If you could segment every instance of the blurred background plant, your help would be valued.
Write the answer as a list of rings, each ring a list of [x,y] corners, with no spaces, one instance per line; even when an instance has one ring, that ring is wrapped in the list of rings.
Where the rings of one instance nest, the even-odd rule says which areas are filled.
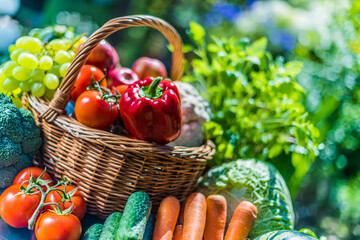
[[[358,175],[360,167],[359,157],[360,125],[359,115],[360,111],[359,96],[360,89],[359,70],[359,1],[304,1],[300,4],[294,2],[274,1],[254,2],[252,7],[240,14],[234,27],[240,36],[246,36],[252,39],[266,35],[269,39],[271,53],[285,55],[288,60],[301,60],[304,64],[303,70],[298,77],[298,81],[307,91],[305,105],[310,114],[312,121],[320,130],[321,141],[319,157],[302,182],[303,188],[297,198],[296,204],[298,209],[298,226],[310,226],[318,231],[323,231],[340,239],[359,239],[360,222],[359,211],[354,208],[355,200],[360,194]]]
[[[299,178],[297,183],[301,188],[297,196],[293,195],[297,212],[297,228],[309,227],[331,239],[360,239],[360,212],[357,201],[360,197],[360,99],[359,60],[360,48],[359,36],[360,22],[360,0],[269,0],[265,1],[243,0],[141,0],[134,1],[120,0],[0,0],[0,64],[8,58],[7,47],[19,36],[28,32],[31,28],[44,26],[57,23],[72,26],[77,33],[91,33],[109,19],[118,16],[143,13],[158,16],[173,24],[181,35],[185,43],[190,44],[190,39],[185,34],[190,22],[195,21],[204,26],[208,36],[242,39],[247,36],[251,41],[264,37],[268,39],[268,50],[275,57],[283,55],[286,61],[302,61],[304,65],[303,70],[297,77],[297,81],[305,90],[306,94],[301,97],[311,120],[320,131],[320,153],[303,179]],[[121,64],[128,66],[138,57],[145,55],[157,58],[169,65],[170,54],[167,50],[165,40],[155,30],[132,28],[115,34],[108,39],[116,48],[120,56]],[[277,162],[289,164],[291,160],[287,154],[278,156]],[[286,171],[295,171],[291,167],[282,169],[283,175],[287,175]],[[195,57],[190,54],[189,58]]]

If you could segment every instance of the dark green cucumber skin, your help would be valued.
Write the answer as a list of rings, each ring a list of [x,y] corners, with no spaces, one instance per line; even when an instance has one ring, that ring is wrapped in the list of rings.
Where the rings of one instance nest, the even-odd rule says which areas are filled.
[[[102,224],[93,224],[85,233],[83,238],[81,239],[86,240],[99,240],[102,232],[103,226]]]
[[[155,214],[150,214],[150,215],[145,228],[145,232],[143,238],[143,240],[152,240],[153,238],[153,234],[155,223],[156,217],[155,219]]]
[[[100,240],[115,240],[116,238],[116,233],[119,226],[120,220],[122,216],[122,213],[120,212],[116,212],[109,215],[104,224],[102,232],[100,238]]]
[[[256,238],[255,240],[317,240],[317,239],[307,234],[296,231],[286,230],[281,230],[277,231],[273,231],[262,235]]]
[[[136,192],[130,196],[126,204],[117,232],[116,236],[116,240],[142,240],[146,226],[147,220],[150,214],[152,205],[151,201],[149,197],[146,193],[142,192]]]

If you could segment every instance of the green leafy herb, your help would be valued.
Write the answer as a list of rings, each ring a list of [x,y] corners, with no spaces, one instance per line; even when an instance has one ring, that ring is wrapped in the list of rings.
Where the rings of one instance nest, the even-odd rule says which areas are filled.
[[[195,43],[195,47],[193,51],[198,57],[190,62],[193,68],[183,80],[190,82],[202,89],[205,98],[210,102],[213,112],[212,121],[205,124],[210,138],[216,143],[216,154],[210,164],[219,164],[225,161],[240,158],[260,158],[274,163],[281,170],[287,170],[283,174],[288,182],[291,192],[296,192],[299,181],[307,171],[318,153],[316,139],[319,133],[312,123],[308,120],[307,113],[301,102],[304,90],[295,80],[302,67],[302,62],[291,62],[285,63],[282,57],[273,58],[271,54],[266,51],[267,39],[262,38],[250,44],[247,39],[239,40],[213,37],[210,43],[206,45],[205,31],[199,24],[191,23],[189,35]]]

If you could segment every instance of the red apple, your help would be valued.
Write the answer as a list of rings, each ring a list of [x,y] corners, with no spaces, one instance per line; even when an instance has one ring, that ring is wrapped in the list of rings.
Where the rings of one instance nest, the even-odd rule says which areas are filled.
[[[164,65],[160,60],[147,57],[142,57],[138,59],[137,59],[133,65],[132,70],[137,74],[140,79],[144,79],[146,77],[161,77],[165,78],[167,77],[167,73],[166,69]]]
[[[118,54],[114,48],[106,41],[102,40],[92,51],[88,58],[86,62],[87,65],[93,65],[105,72],[109,72],[110,70],[115,68],[119,63],[119,58]],[[82,46],[84,44],[81,44],[78,49],[79,50]]]
[[[128,85],[133,83],[138,80],[139,80],[139,78],[135,72],[128,68],[122,67],[121,68],[117,68],[110,70],[107,78],[108,82],[108,87],[111,89],[116,86],[125,84]]]

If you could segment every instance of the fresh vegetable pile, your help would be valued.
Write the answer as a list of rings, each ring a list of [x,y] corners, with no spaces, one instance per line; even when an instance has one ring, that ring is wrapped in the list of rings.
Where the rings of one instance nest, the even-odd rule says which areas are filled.
[[[197,240],[195,239],[214,240],[223,239],[225,232],[226,212],[227,204],[225,198],[220,195],[211,195],[207,199],[200,193],[194,193],[190,195],[181,209],[180,203],[175,197],[169,196],[162,200],[157,215],[150,214],[152,205],[149,196],[143,192],[137,192],[130,196],[123,213],[117,212],[110,215],[106,220],[104,225],[98,224],[92,225],[86,232],[84,236],[84,240],[111,240],[122,239],[143,240],[161,240],[182,239]],[[226,232],[225,240],[246,239],[247,236],[256,218],[257,210],[253,204],[244,200],[236,209]]]
[[[303,155],[312,160],[317,153],[315,139],[318,130],[306,119],[305,109],[296,102],[301,98],[301,87],[293,80],[303,65],[298,62],[285,63],[280,59],[275,61],[265,52],[266,40],[262,39],[250,45],[245,41],[222,41],[218,39],[207,49],[203,48],[205,34],[200,26],[193,24],[191,28],[191,36],[200,47],[196,52],[200,58],[193,61],[193,75],[185,77],[187,81],[207,87],[207,96],[212,106],[200,96],[193,84],[179,82],[175,83],[167,78],[166,67],[158,60],[145,57],[137,59],[131,68],[119,67],[119,57],[115,49],[104,40],[92,51],[77,77],[66,108],[67,114],[85,126],[155,143],[193,147],[202,145],[205,139],[205,128],[217,145],[217,158],[213,163],[217,164],[248,155],[275,158],[284,152],[293,154],[293,164],[297,164]],[[41,144],[40,131],[30,113],[13,105],[9,96],[15,99],[21,91],[50,100],[61,83],[76,52],[81,51],[85,37],[77,36],[68,29],[57,26],[52,28],[38,29],[19,39],[9,49],[11,59],[0,67],[0,90],[8,95],[0,94],[0,175],[3,186],[13,185],[7,188],[0,197],[0,216],[11,227],[34,229],[36,238],[42,240],[55,236],[62,240],[80,240],[82,229],[80,221],[85,215],[87,209],[85,200],[77,188],[64,179],[55,184],[46,172],[38,168],[27,168],[16,174],[21,169],[27,167]],[[302,232],[293,231],[295,219],[290,193],[284,179],[273,165],[257,159],[241,159],[213,167],[200,180],[197,192],[191,194],[182,204],[172,195],[162,200],[156,215],[151,213],[153,206],[149,195],[144,192],[135,192],[129,198],[123,212],[112,213],[103,224],[95,224],[85,231],[84,239],[119,240],[168,240],[244,240],[248,238],[260,240],[301,239],[317,239],[316,235],[307,229]],[[253,115],[262,121],[251,121]],[[294,170],[296,177],[304,173]],[[265,99],[274,99],[270,103]],[[212,115],[210,109],[216,112]]]
[[[182,117],[180,95],[176,85],[170,80],[164,80],[167,76],[167,72],[163,63],[159,60],[146,57],[139,58],[133,65],[131,69],[119,66],[119,57],[115,49],[103,39],[92,51],[77,77],[68,107],[68,115],[76,118],[80,123],[93,128],[104,130],[121,129],[112,132],[125,135],[133,138],[165,144],[175,140],[180,134]],[[11,60],[3,64],[0,69],[0,91],[12,96],[20,91],[30,92],[37,97],[44,97],[48,100],[52,99],[74,57],[76,52],[80,51],[86,38],[82,36],[77,36],[66,28],[62,34],[56,34],[56,29],[62,26],[56,26],[50,30],[54,35],[50,38],[45,35],[50,29],[38,29],[31,32],[28,36],[20,37],[13,46],[10,46],[9,51]]]

